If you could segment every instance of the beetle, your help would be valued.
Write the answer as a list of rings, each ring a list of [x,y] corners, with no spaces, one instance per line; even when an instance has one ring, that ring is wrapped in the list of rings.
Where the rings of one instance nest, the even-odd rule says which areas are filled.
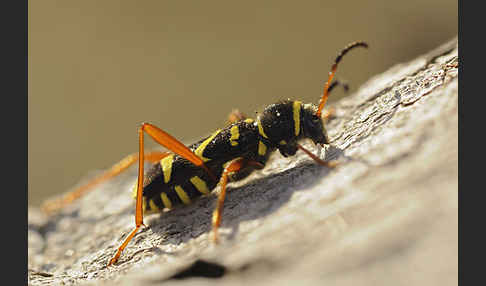
[[[50,202],[44,205],[45,211],[52,212],[75,200],[98,184],[118,174],[138,161],[138,178],[132,194],[136,200],[135,227],[125,239],[109,262],[108,266],[117,262],[122,252],[143,224],[143,215],[188,204],[199,196],[208,195],[220,184],[220,189],[217,204],[212,217],[213,241],[218,243],[218,229],[221,223],[222,211],[226,193],[226,186],[229,180],[239,180],[247,176],[254,170],[264,168],[270,154],[277,150],[285,157],[294,156],[298,150],[302,150],[318,164],[329,167],[335,167],[335,161],[324,161],[302,146],[298,141],[309,138],[315,145],[322,146],[329,143],[324,123],[332,112],[323,112],[329,93],[339,82],[333,80],[338,64],[346,53],[357,47],[367,48],[368,44],[362,41],[356,41],[343,48],[334,61],[318,105],[310,103],[305,104],[297,100],[284,100],[268,106],[254,119],[248,118],[235,109],[229,116],[230,124],[193,144],[186,146],[167,132],[150,123],[142,123],[138,130],[139,152],[128,156],[114,166],[103,175],[83,186],[59,200]],[[154,151],[146,153],[144,149],[144,136],[145,132],[159,144],[171,151],[165,152]],[[148,172],[144,172],[144,161],[154,162]]]

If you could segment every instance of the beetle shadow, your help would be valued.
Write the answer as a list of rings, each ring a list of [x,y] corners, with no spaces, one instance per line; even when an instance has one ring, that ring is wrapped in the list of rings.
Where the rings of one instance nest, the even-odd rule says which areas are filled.
[[[228,185],[222,217],[221,229],[231,229],[220,233],[221,240],[233,240],[239,232],[240,223],[265,217],[273,213],[289,202],[294,192],[307,191],[312,189],[324,178],[328,176],[333,169],[316,164],[313,160],[309,160],[299,164],[295,167],[278,172],[266,175],[259,171],[245,179]],[[165,245],[177,245],[211,232],[212,228],[212,215],[217,203],[218,195],[214,192],[210,195],[201,197],[188,206],[180,207],[146,219],[153,233],[162,237],[160,244]],[[326,152],[326,160],[336,159],[338,157],[343,157],[343,151],[335,147],[330,147]],[[277,161],[285,165],[285,161]],[[344,158],[344,162],[350,159]]]

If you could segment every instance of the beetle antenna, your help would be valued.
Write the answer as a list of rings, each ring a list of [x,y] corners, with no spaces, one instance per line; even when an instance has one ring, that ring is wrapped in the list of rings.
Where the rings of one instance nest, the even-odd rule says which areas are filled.
[[[338,63],[339,63],[344,55],[352,49],[356,47],[360,47],[368,48],[368,44],[362,41],[358,41],[352,43],[348,45],[340,52],[335,60],[334,64],[333,64],[327,81],[325,85],[323,95],[321,99],[318,107],[317,116],[320,118],[323,107],[324,107],[328,97],[329,90],[330,84],[336,72]]]

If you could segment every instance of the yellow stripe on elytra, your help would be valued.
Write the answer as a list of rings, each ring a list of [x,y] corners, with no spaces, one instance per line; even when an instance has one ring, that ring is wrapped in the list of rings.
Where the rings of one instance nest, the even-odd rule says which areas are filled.
[[[166,208],[171,209],[172,207],[172,203],[168,197],[167,194],[162,192],[161,194],[161,198],[163,203]]]
[[[176,187],[175,185],[175,190],[177,194],[181,200],[184,204],[190,204],[191,202],[190,198],[181,186],[177,185]]]
[[[254,120],[250,118],[248,118],[243,121],[250,124],[254,122]]]
[[[158,206],[157,207],[153,200],[151,200],[150,199],[149,204],[151,211],[158,211],[160,210]]]
[[[258,154],[262,156],[264,156],[266,153],[267,147],[263,142],[259,141],[258,150]]]
[[[174,156],[174,154],[170,154],[172,155],[167,156],[162,159],[161,158],[160,165],[161,165],[164,176],[164,182],[167,183],[169,182],[171,177],[172,167]]]
[[[263,137],[268,139],[268,138],[263,129],[263,127],[261,123],[260,118],[257,118],[257,123],[259,132],[262,137],[263,135]]]
[[[239,130],[238,125],[235,125],[231,127],[230,131],[231,135],[230,140],[230,144],[233,146],[237,146],[238,144],[238,142],[236,141],[239,137]]]
[[[201,158],[204,162],[206,162],[210,160],[210,158],[207,158],[203,157],[203,153],[208,144],[222,131],[219,128],[218,130],[214,132],[211,136],[201,143],[198,147],[194,152],[197,156]]]
[[[301,102],[299,101],[294,101],[293,104],[293,115],[295,132],[295,136],[298,136],[300,132],[300,118]]]
[[[209,188],[207,186],[206,182],[197,176],[195,176],[191,178],[190,177],[190,181],[198,191],[204,194],[209,194],[210,192]]]

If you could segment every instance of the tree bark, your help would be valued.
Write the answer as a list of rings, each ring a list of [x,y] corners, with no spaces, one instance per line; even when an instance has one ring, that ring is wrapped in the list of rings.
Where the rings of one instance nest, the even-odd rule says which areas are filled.
[[[328,122],[327,129],[332,144],[321,155],[327,159],[336,159],[341,163],[334,169],[319,166],[300,151],[295,157],[285,158],[275,153],[267,166],[243,181],[231,184],[224,207],[219,245],[211,245],[211,215],[218,199],[214,194],[203,198],[186,207],[144,218],[147,226],[137,234],[114,267],[104,267],[118,246],[134,226],[134,202],[128,195],[136,179],[136,167],[102,185],[56,215],[48,217],[33,208],[29,208],[29,285],[61,284],[144,285],[181,283],[215,285],[240,285],[248,283],[263,285],[270,283],[306,285],[457,285],[458,280],[458,47],[456,39],[410,62],[397,65],[380,75],[373,77],[355,93],[331,105],[336,111],[336,117]]]

